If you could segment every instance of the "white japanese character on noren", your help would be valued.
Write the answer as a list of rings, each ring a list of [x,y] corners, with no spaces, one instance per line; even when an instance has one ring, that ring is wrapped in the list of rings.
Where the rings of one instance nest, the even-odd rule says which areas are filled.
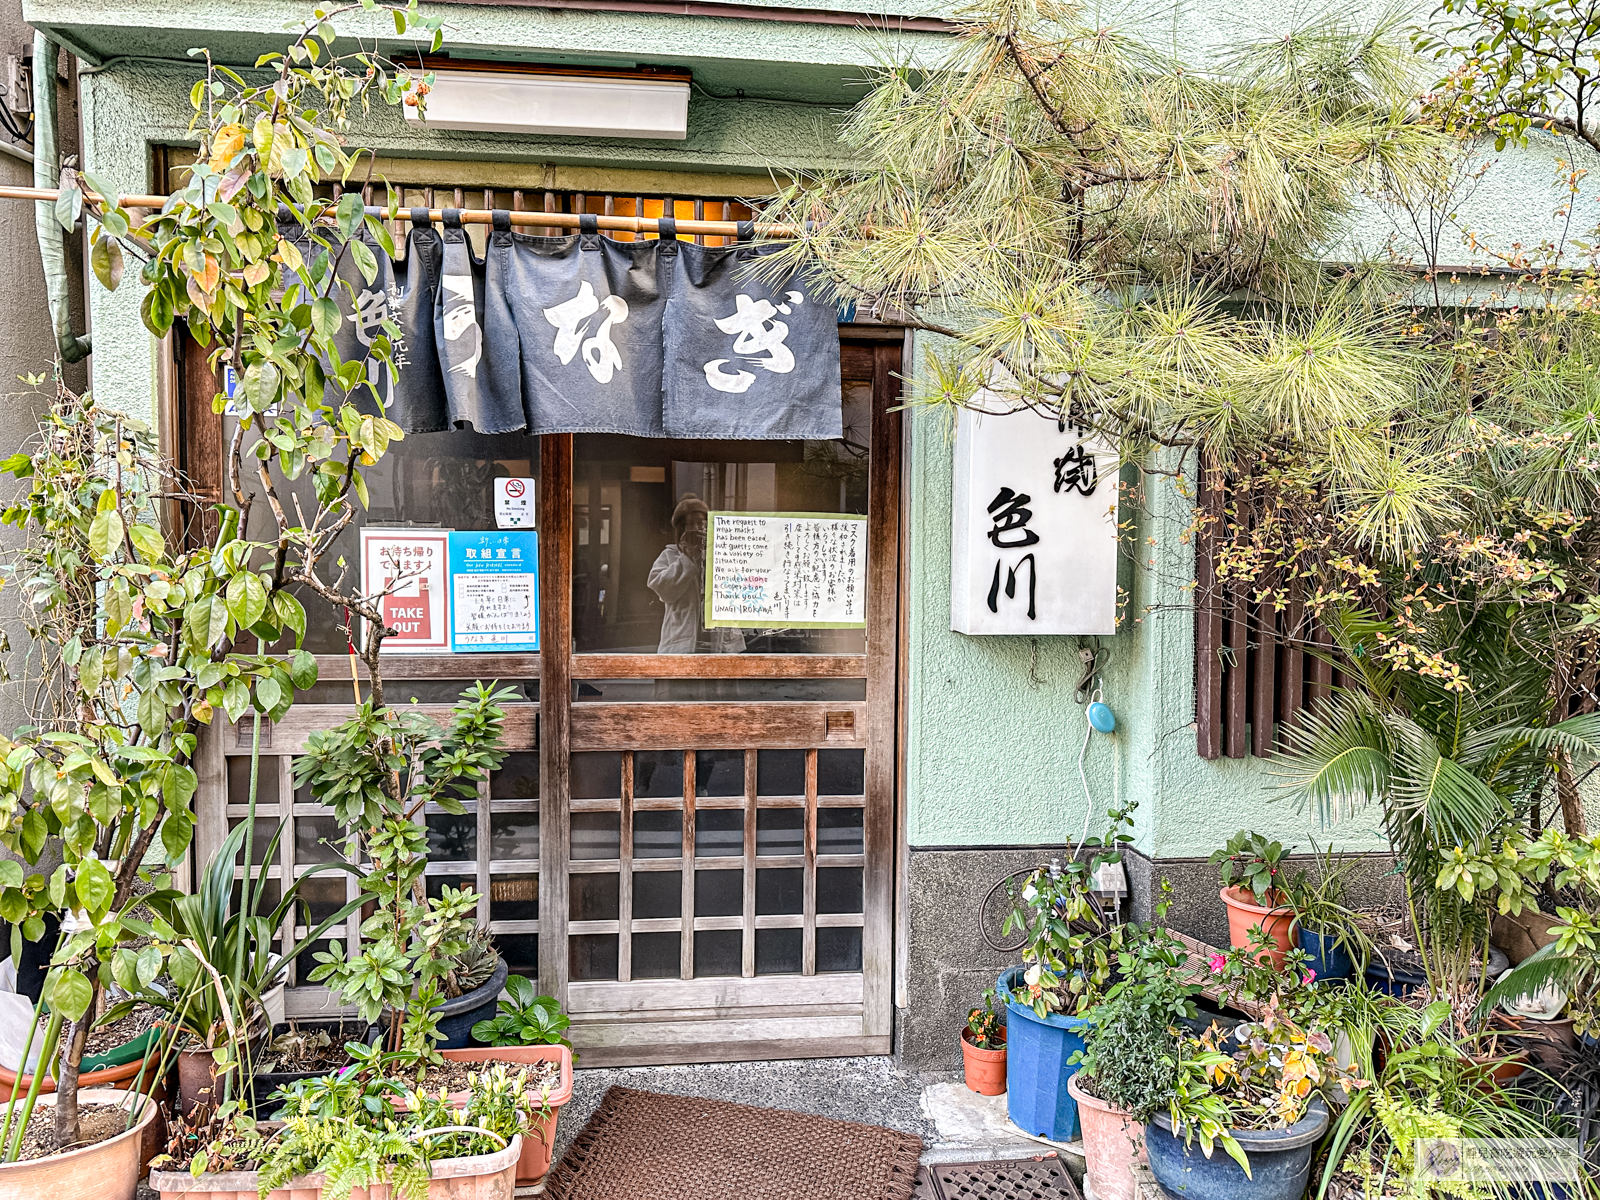
[[[598,299],[589,281],[582,281],[578,294],[572,299],[542,311],[546,320],[557,329],[553,347],[555,355],[564,366],[581,350],[586,367],[597,382],[607,385],[621,364],[621,357],[610,337],[611,326],[628,320],[629,308],[624,298],[613,295]],[[588,320],[603,307],[607,314],[593,335],[585,339]]]
[[[788,332],[788,324],[775,319],[779,312],[787,316],[804,302],[803,295],[795,290],[785,293],[785,302],[775,306],[765,298],[755,301],[743,293],[736,296],[736,313],[714,321],[723,333],[737,334],[733,347],[734,353],[743,356],[775,373],[788,373],[796,366],[793,354],[784,343]],[[703,365],[707,381],[714,390],[736,394],[746,392],[757,378],[753,373],[741,370],[731,374],[721,370],[729,359],[715,359]],[[753,357],[765,352],[767,357]]]

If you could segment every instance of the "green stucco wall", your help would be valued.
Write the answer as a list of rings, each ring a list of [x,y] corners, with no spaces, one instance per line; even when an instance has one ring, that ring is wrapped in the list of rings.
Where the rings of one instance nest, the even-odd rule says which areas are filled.
[[[450,51],[460,57],[520,55],[551,62],[674,63],[691,67],[700,86],[690,106],[690,135],[684,142],[512,137],[408,129],[396,114],[383,110],[350,132],[351,142],[395,158],[743,174],[760,195],[766,171],[844,165],[833,135],[839,109],[857,96],[863,65],[900,53],[935,59],[943,42],[937,34],[877,35],[849,27],[544,10],[507,6],[448,5]],[[974,638],[949,631],[952,440],[939,414],[914,414],[910,466],[910,708],[906,821],[911,846],[1051,845],[1079,836],[1086,813],[1077,763],[1085,725],[1072,693],[1080,671],[1077,638]],[[1191,626],[1180,587],[1190,574],[1181,500],[1157,486],[1137,544],[1130,539],[1123,583],[1132,592],[1129,627],[1106,642],[1105,699],[1119,715],[1115,741],[1095,734],[1085,766],[1098,828],[1120,765],[1120,795],[1137,802],[1138,849],[1159,857],[1205,855],[1238,827],[1253,827],[1305,848],[1324,835],[1274,799],[1268,766],[1256,760],[1204,762],[1194,752]],[[148,190],[151,145],[187,142],[188,92],[197,68],[182,55],[197,44],[237,63],[283,43],[282,26],[310,11],[307,3],[161,0],[27,0],[26,15],[104,65],[83,80],[86,165],[126,191]],[[144,417],[154,413],[158,350],[138,320],[139,288],[132,275],[119,293],[92,292],[93,385],[102,398]],[[1551,228],[1553,152],[1543,146],[1492,170],[1460,207],[1462,226],[1537,245]],[[1278,7],[1255,0],[1218,22],[1216,2],[1162,6],[1160,20],[1139,29],[1192,57],[1243,29],[1253,37],[1277,24]],[[1404,234],[1392,216],[1369,206],[1358,224],[1360,241],[1373,248]],[[1354,821],[1337,831],[1340,844],[1358,848],[1380,844],[1367,822]],[[906,13],[950,11],[950,3],[895,4]],[[830,0],[830,6],[882,12],[872,0]]]

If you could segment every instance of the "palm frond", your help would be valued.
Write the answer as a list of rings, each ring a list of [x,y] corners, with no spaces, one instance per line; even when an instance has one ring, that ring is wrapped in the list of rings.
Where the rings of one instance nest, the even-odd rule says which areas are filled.
[[[1286,730],[1287,751],[1272,774],[1282,781],[1283,796],[1302,810],[1311,809],[1325,827],[1385,797],[1391,789],[1390,746],[1382,715],[1367,696],[1350,691],[1324,702]]]

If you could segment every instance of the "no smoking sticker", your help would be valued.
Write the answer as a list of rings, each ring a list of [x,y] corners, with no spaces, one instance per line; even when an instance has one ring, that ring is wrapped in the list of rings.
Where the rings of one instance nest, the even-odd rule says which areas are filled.
[[[495,516],[497,528],[505,529],[526,528],[536,528],[535,511],[536,480],[529,478],[503,477],[495,479]]]

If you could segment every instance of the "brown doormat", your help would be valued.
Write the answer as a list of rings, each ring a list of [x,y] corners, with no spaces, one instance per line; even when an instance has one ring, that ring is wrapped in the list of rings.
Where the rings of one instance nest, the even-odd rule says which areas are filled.
[[[556,1200],[911,1200],[922,1144],[918,1137],[881,1127],[720,1101],[612,1087],[550,1177],[546,1196]]]

